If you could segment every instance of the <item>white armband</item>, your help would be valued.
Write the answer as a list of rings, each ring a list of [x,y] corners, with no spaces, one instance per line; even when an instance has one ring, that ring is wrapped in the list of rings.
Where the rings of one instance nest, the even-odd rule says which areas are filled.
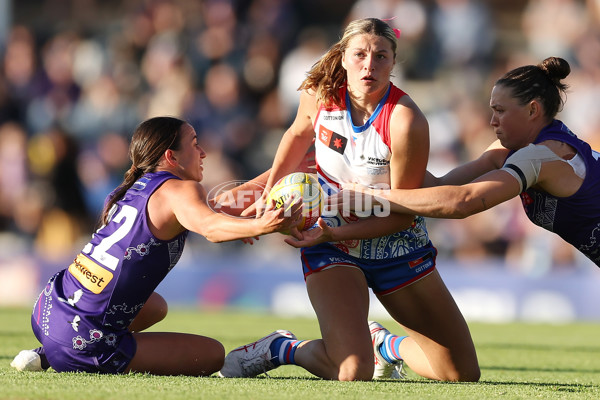
[[[531,144],[518,150],[508,158],[501,169],[511,174],[521,184],[521,192],[536,184],[539,177],[541,166],[543,162],[560,160],[565,161],[553,152],[547,147],[543,145],[537,145]]]

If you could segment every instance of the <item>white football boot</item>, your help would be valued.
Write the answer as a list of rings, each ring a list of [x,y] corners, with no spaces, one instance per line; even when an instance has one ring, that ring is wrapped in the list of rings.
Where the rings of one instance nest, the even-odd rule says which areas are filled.
[[[295,335],[286,330],[278,330],[254,342],[234,349],[226,356],[222,369],[219,372],[219,377],[233,378],[234,377],[254,377],[277,367],[271,361],[274,357],[270,351],[270,345],[276,339],[283,337],[291,339],[296,339]]]
[[[32,350],[21,350],[18,354],[13,360],[9,365],[19,371],[43,371],[41,363],[41,358],[39,354]]]
[[[374,351],[374,370],[373,379],[403,379],[407,376],[403,369],[403,361],[401,360],[394,363],[390,363],[384,359],[380,352],[380,346],[383,342],[385,337],[391,333],[380,324],[374,321],[369,321],[369,325]]]

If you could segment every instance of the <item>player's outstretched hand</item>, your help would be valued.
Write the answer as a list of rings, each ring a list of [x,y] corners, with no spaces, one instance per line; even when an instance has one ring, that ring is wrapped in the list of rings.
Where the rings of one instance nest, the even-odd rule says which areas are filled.
[[[256,201],[240,213],[240,216],[246,217],[251,216],[255,216],[256,218],[260,218],[265,210],[266,204],[266,200],[269,192],[265,190],[260,197],[258,197]]]
[[[281,207],[276,209],[275,206],[276,202],[273,200],[267,204],[263,214],[257,219],[262,223],[266,233],[277,232],[288,232],[293,227],[295,227],[299,224],[302,217],[303,202],[301,197],[297,196],[290,196]]]
[[[294,237],[289,237],[284,239],[285,242],[290,245],[297,248],[314,246],[315,245],[326,242],[334,241],[333,234],[333,229],[327,225],[323,219],[319,218],[315,227],[309,230],[300,232],[296,229],[297,235],[291,235]]]

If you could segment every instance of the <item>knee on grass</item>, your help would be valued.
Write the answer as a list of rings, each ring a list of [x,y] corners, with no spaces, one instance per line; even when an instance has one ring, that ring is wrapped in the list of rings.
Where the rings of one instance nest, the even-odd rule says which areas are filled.
[[[198,376],[208,376],[219,371],[223,367],[224,363],[225,355],[225,349],[223,344],[214,339],[214,344],[209,347],[206,347],[203,351],[202,357],[204,360],[202,363],[202,368]]]
[[[476,365],[467,369],[459,370],[446,370],[441,379],[442,381],[461,382],[478,382],[480,378],[481,374],[479,366]]]
[[[367,381],[372,379],[374,370],[373,355],[365,359],[361,359],[356,356],[351,356],[344,361],[339,367],[337,379],[340,381]]]

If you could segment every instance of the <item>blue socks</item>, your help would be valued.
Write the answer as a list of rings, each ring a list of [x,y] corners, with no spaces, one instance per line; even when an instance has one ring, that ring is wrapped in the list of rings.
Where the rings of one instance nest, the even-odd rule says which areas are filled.
[[[270,345],[271,361],[275,367],[288,364],[295,364],[295,353],[299,345],[304,341],[282,337],[274,340]],[[391,334],[385,337],[383,342],[380,346],[380,353],[385,360],[390,363],[395,363],[402,359],[399,352],[400,343],[408,336],[399,336]]]
[[[276,339],[271,343],[270,348],[271,357],[271,362],[277,367],[281,365],[291,364],[295,364],[295,353],[299,344],[304,341],[282,337]]]
[[[399,349],[400,343],[408,336],[399,336],[391,334],[386,336],[385,337],[383,342],[380,346],[380,352],[382,356],[387,362],[391,363],[395,363],[403,358],[400,356]]]

